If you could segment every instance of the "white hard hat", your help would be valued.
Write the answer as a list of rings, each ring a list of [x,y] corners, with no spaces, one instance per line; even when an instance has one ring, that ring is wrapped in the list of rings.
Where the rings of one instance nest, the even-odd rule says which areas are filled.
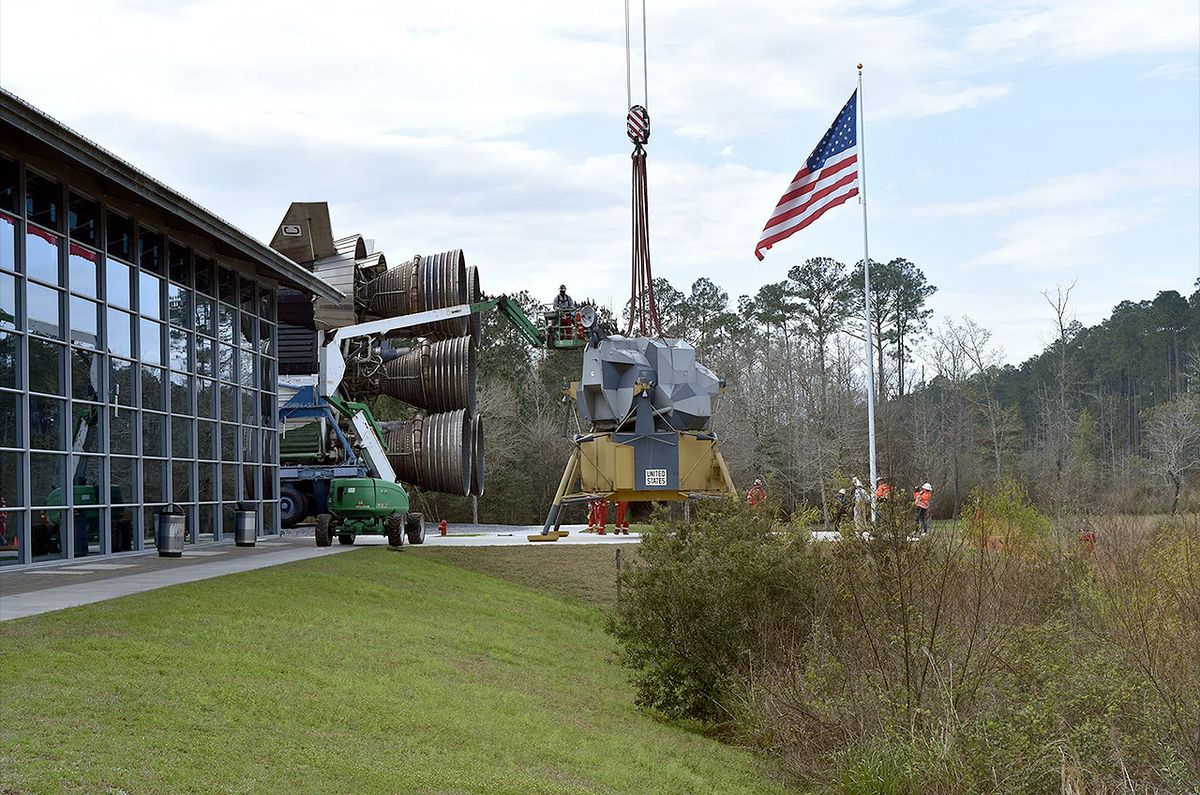
[[[756,478],[754,482],[755,485],[762,485],[762,481],[761,478]]]
[[[847,491],[843,488],[838,490],[838,494],[840,494],[844,495],[846,492]]]
[[[858,477],[854,477],[853,480],[854,485],[858,486],[862,486],[863,485],[861,481]]]
[[[925,490],[931,491],[932,487],[930,483],[928,482],[927,482],[922,485],[922,489]]]

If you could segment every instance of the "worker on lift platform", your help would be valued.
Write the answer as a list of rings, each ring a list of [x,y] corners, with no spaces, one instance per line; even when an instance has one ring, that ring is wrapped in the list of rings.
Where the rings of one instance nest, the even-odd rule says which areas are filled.
[[[559,339],[574,339],[577,319],[576,305],[573,299],[567,294],[565,285],[560,285],[559,290],[552,303],[552,309],[557,318],[559,329],[558,335]]]

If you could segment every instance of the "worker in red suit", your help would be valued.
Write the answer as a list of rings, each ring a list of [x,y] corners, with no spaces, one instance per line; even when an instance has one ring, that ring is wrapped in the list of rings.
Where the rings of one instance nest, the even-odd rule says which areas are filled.
[[[746,499],[749,506],[755,507],[766,501],[767,495],[765,487],[761,478],[756,478],[753,485],[749,490]]]
[[[618,501],[616,504],[615,534],[629,534],[629,525],[627,517],[628,501]]]
[[[597,506],[597,514],[598,524],[597,535],[606,535],[607,531],[607,525],[609,513],[609,505],[606,499],[596,500]]]

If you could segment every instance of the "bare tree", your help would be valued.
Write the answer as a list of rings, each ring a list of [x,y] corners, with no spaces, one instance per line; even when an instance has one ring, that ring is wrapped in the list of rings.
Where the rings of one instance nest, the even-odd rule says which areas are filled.
[[[1146,443],[1152,469],[1159,476],[1173,489],[1171,513],[1175,513],[1178,507],[1180,494],[1188,472],[1200,468],[1200,395],[1187,395],[1179,399],[1163,405],[1149,412]]]

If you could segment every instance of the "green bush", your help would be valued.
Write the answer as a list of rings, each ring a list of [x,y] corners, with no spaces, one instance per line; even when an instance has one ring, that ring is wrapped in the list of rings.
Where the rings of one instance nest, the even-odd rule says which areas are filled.
[[[731,719],[734,690],[745,681],[766,637],[785,626],[802,636],[806,617],[812,613],[812,567],[807,526],[816,517],[813,511],[799,512],[787,526],[776,523],[774,507],[750,508],[738,499],[702,503],[692,524],[667,519],[665,512],[655,515],[651,530],[643,536],[638,562],[625,568],[621,576],[622,596],[611,622],[611,630],[621,643],[623,661],[634,670],[639,704],[659,710],[668,717],[720,721]]]
[[[809,516],[780,527],[771,516],[732,501],[708,506],[693,525],[659,520],[643,545],[642,561],[622,578],[623,596],[612,622],[626,663],[634,670],[639,702],[670,715],[718,723],[780,760],[799,780],[822,791],[848,793],[922,793],[1195,792],[1200,778],[1200,531],[1200,521],[1180,519],[1157,528],[1092,517],[1098,539],[1094,548],[1081,546],[1070,524],[1058,527],[1036,510],[1021,487],[1010,483],[973,495],[964,522],[915,538],[905,505],[885,505],[870,537],[845,536],[839,543],[817,543],[801,528]]]

